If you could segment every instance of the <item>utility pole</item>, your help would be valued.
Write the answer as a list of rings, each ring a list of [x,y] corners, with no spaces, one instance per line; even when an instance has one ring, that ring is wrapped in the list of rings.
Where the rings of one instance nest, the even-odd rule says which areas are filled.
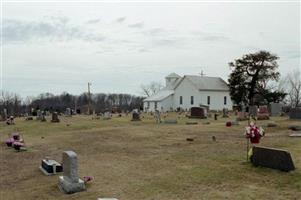
[[[88,115],[90,115],[91,105],[91,99],[90,86],[92,85],[89,81],[88,83]]]

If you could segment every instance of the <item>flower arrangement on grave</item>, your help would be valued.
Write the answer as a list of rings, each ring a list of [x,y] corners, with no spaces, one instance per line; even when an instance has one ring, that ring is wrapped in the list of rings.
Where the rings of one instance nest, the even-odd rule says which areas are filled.
[[[263,128],[261,127],[257,127],[255,123],[254,122],[250,122],[249,126],[247,127],[246,127],[245,131],[245,135],[247,139],[249,139],[252,144],[258,144],[260,141],[261,137],[263,137],[265,133]]]
[[[25,142],[23,138],[17,133],[13,133],[10,137],[9,135],[9,139],[5,140],[7,141],[5,142],[8,147],[12,147],[19,151],[22,148],[20,147],[25,147]]]
[[[93,177],[89,176],[84,176],[83,179],[85,183],[89,182],[93,180]]]

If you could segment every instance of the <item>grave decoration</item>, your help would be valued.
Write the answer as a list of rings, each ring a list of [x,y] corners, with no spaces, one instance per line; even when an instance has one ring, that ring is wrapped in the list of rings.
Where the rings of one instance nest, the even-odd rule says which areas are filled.
[[[265,132],[263,128],[261,127],[257,127],[255,123],[255,122],[250,121],[252,122],[249,122],[249,127],[248,125],[245,129],[245,133],[244,133],[247,140],[247,162],[251,153],[250,151],[253,149],[249,150],[249,142],[254,145],[259,143],[262,136],[263,137],[265,134]]]
[[[63,168],[61,164],[54,160],[52,160],[47,157],[41,161],[41,164],[39,168],[44,174],[49,176],[50,175],[55,175],[55,174],[63,171]]]
[[[7,141],[5,142],[8,147],[13,147],[14,149],[18,151],[25,150],[26,150],[25,146],[25,142],[23,138],[17,133],[13,133],[10,137],[9,135],[9,139],[5,140]]]
[[[11,117],[7,118],[6,123],[8,125],[14,125],[15,124],[14,120],[14,116],[9,116]]]
[[[265,133],[263,128],[261,127],[257,127],[255,123],[254,122],[250,122],[250,124],[247,128],[246,126],[245,133],[245,135],[248,140],[253,144],[258,144],[260,141],[261,137],[263,137]]]

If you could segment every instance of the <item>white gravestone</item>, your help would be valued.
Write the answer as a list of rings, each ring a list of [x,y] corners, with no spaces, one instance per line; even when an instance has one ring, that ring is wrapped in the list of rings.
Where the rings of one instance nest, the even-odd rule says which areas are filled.
[[[78,169],[77,162],[77,156],[75,152],[71,151],[64,151],[63,154],[63,176],[60,176],[58,185],[61,191],[62,191],[68,194],[79,192],[85,190],[85,186],[84,181],[79,178],[77,173]]]

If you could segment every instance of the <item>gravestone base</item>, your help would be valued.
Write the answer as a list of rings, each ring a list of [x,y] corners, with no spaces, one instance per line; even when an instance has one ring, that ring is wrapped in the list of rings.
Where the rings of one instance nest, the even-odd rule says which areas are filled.
[[[70,194],[83,191],[87,189],[86,188],[83,180],[80,179],[79,178],[77,183],[71,182],[67,179],[69,178],[64,178],[64,176],[60,176],[58,186],[61,191],[65,193]]]

